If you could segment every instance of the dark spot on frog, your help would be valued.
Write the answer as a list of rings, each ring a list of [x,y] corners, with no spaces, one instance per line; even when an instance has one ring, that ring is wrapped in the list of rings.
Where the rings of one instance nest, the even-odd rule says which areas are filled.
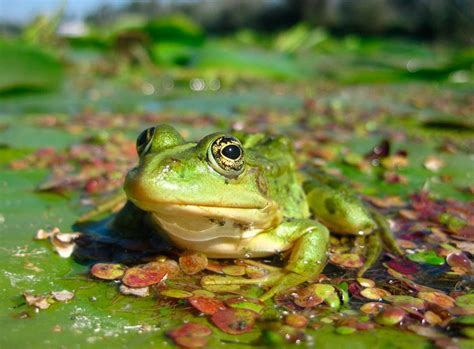
[[[249,229],[249,225],[244,224],[235,222],[233,223],[233,227],[237,228],[243,231],[245,231]]]
[[[335,201],[331,198],[329,198],[325,200],[324,203],[325,206],[327,211],[331,214],[335,214],[337,210],[337,206]]]
[[[224,226],[226,224],[225,220],[221,220],[210,218],[209,217],[209,221],[220,226]]]

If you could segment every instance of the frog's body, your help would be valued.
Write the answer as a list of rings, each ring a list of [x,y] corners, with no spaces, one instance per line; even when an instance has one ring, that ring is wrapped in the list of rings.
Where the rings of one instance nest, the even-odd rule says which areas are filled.
[[[143,132],[137,140],[137,147],[140,158],[138,166],[128,173],[124,187],[129,202],[123,211],[117,215],[117,224],[122,225],[138,219],[130,219],[130,211],[137,217],[147,217],[156,231],[166,236],[173,244],[182,249],[198,251],[214,258],[240,258],[262,257],[285,251],[292,250],[288,262],[278,277],[265,280],[274,286],[263,298],[267,298],[278,292],[317,276],[325,266],[329,244],[329,228],[336,233],[365,235],[371,233],[377,226],[370,212],[347,188],[319,174],[302,184],[297,174],[290,141],[283,137],[271,137],[263,134],[245,135],[234,135],[217,133],[207,136],[197,143],[187,143],[173,127],[162,125]],[[211,279],[213,283],[248,283],[247,279],[231,279],[223,277]],[[315,219],[310,219],[311,212]]]

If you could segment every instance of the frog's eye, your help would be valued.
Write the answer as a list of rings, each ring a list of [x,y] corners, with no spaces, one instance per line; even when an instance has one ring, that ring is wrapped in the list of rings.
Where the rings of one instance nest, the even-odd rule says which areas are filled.
[[[214,170],[221,174],[231,178],[236,177],[242,173],[244,169],[244,152],[241,144],[239,140],[230,136],[223,136],[216,139],[210,146],[208,150],[208,159]]]
[[[149,149],[152,143],[153,137],[155,133],[155,127],[151,127],[143,131],[138,137],[136,143],[136,147],[138,155],[141,156],[146,153]]]

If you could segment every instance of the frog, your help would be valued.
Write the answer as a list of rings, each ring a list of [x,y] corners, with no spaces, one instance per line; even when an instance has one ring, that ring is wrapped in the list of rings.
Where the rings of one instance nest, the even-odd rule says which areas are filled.
[[[244,259],[251,260],[284,253],[287,257],[282,268],[269,267],[270,273],[255,279],[231,276],[202,277],[203,286],[259,284],[267,289],[260,299],[264,301],[287,290],[319,277],[327,263],[330,246],[330,233],[367,237],[369,247],[365,264],[358,273],[362,275],[378,257],[384,243],[397,253],[401,254],[385,218],[379,213],[369,208],[347,184],[320,171],[303,176],[298,169],[291,140],[283,135],[270,135],[265,133],[225,132],[212,133],[195,142],[186,141],[176,129],[169,125],[158,125],[142,131],[136,142],[138,164],[127,173],[123,188],[128,202],[116,216],[113,224],[132,234],[145,223],[156,234],[181,251],[195,251],[216,259]]]

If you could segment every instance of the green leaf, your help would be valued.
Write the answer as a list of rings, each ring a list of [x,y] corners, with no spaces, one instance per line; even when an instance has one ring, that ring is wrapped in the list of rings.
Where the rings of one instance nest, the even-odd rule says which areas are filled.
[[[53,56],[36,47],[23,44],[19,42],[6,42],[0,41],[0,93],[11,92],[19,90],[50,90],[55,89],[61,84],[63,77],[63,68],[60,62]]]
[[[417,253],[412,254],[408,254],[406,257],[412,261],[419,263],[423,263],[433,265],[443,265],[445,262],[444,258],[438,256],[435,252],[430,250],[430,251],[417,252]]]

